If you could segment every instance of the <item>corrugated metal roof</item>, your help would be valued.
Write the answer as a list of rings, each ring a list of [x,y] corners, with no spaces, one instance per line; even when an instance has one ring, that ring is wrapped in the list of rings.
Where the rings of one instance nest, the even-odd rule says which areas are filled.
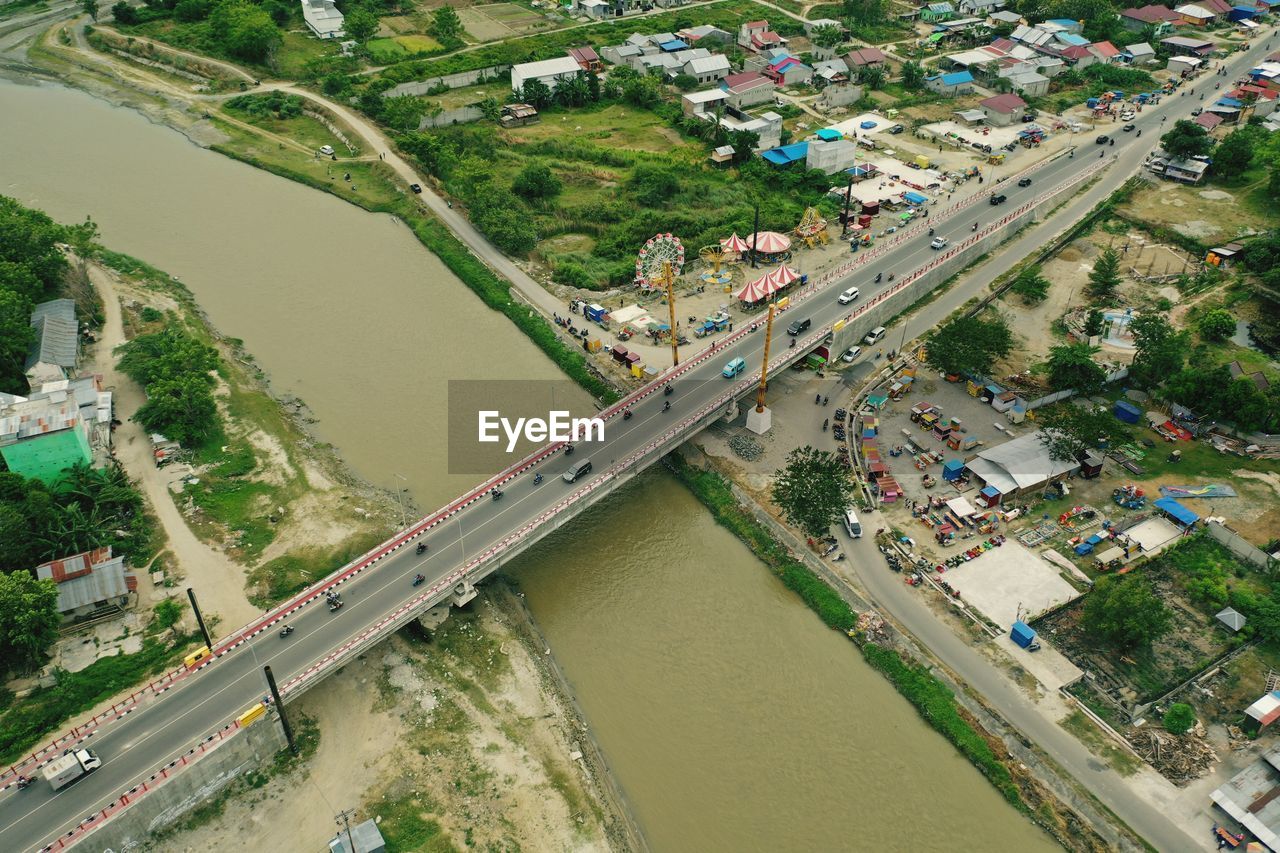
[[[38,578],[54,580],[58,585],[58,610],[63,613],[68,613],[80,608],[122,597],[130,591],[123,562],[124,556],[111,557],[111,548],[102,548],[38,566],[36,571]]]
[[[69,299],[59,299],[39,304],[32,310],[31,323],[38,334],[29,353],[25,368],[29,368],[38,363],[54,364],[66,368],[74,367],[77,361],[79,340],[74,301]]]

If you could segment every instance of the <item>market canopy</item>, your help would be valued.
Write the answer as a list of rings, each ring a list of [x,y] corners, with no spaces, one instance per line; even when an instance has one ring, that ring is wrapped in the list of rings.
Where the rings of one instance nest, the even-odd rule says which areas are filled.
[[[720,243],[723,250],[731,252],[746,252],[750,250],[750,244],[734,232],[729,238],[722,239]]]
[[[789,251],[791,244],[790,238],[778,232],[767,231],[754,234],[745,241],[748,249],[753,249],[766,254],[779,254]]]

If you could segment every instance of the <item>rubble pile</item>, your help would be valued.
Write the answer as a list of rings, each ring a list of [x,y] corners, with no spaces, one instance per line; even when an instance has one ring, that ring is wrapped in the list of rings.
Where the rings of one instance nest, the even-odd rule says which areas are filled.
[[[1162,775],[1178,786],[1182,786],[1205,775],[1219,759],[1213,749],[1205,740],[1203,727],[1198,724],[1196,728],[1184,735],[1178,735],[1156,728],[1148,727],[1131,729],[1127,737],[1141,757]]]

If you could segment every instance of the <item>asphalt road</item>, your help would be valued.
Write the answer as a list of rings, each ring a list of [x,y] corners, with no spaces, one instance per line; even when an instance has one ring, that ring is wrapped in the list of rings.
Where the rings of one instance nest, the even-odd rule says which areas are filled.
[[[407,547],[346,582],[341,588],[345,607],[330,614],[320,599],[290,617],[295,633],[282,639],[274,629],[264,631],[123,719],[103,727],[91,742],[105,762],[102,769],[55,795],[41,778],[25,791],[10,786],[0,793],[0,841],[5,849],[37,848],[53,840],[216,730],[267,693],[260,668],[268,663],[281,684],[423,591],[410,585],[415,573],[427,575],[429,587],[455,573],[468,560],[607,473],[608,466],[634,452],[725,392],[730,381],[719,377],[723,364],[740,355],[752,366],[760,362],[763,332],[745,335],[675,380],[672,411],[663,412],[664,397],[658,393],[632,405],[633,419],[612,418],[600,445],[581,445],[571,461],[592,460],[594,472],[571,486],[559,478],[567,463],[559,451],[505,486],[503,500],[480,499],[422,536],[430,551],[420,556]],[[928,616],[911,613],[897,586],[879,591],[892,613],[902,608],[908,625],[949,664],[990,696],[1014,724],[1064,756],[1063,762],[1101,795],[1125,820],[1164,849],[1186,849],[1185,835],[1169,836],[1169,826],[1091,765],[1098,763],[1012,693],[1007,683],[979,667],[981,658]],[[838,305],[836,295],[847,286],[858,285],[864,301],[892,285],[873,282],[876,273],[907,273],[934,257],[923,235],[901,245],[784,315],[786,321],[809,316],[817,330],[848,314],[851,306]],[[1035,171],[1031,188],[1019,188],[1008,180],[998,187],[1009,199],[1004,207],[978,206],[946,222],[931,217],[938,234],[956,243],[968,236],[972,222],[988,220],[1071,177],[1097,154],[1089,135],[1074,159],[1063,157]],[[1140,115],[1138,125],[1151,131],[1143,137],[1119,133],[1103,153],[1118,157],[1102,182],[1114,186],[1134,171],[1157,138],[1159,116],[1182,117],[1197,103],[1194,98],[1176,96]],[[780,328],[775,328],[774,353],[788,339]],[[1249,56],[1236,58],[1235,69],[1263,51],[1260,43]],[[1053,226],[1040,225],[1029,232],[1045,234]],[[544,483],[534,484],[534,472],[544,473]],[[874,589],[876,574],[867,575]]]

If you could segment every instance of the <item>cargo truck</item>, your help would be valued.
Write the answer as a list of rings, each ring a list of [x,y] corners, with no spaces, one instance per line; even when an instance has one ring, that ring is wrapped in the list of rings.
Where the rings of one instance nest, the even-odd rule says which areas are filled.
[[[100,767],[102,763],[96,753],[88,749],[74,749],[50,763],[43,769],[43,773],[54,791],[60,790]]]

